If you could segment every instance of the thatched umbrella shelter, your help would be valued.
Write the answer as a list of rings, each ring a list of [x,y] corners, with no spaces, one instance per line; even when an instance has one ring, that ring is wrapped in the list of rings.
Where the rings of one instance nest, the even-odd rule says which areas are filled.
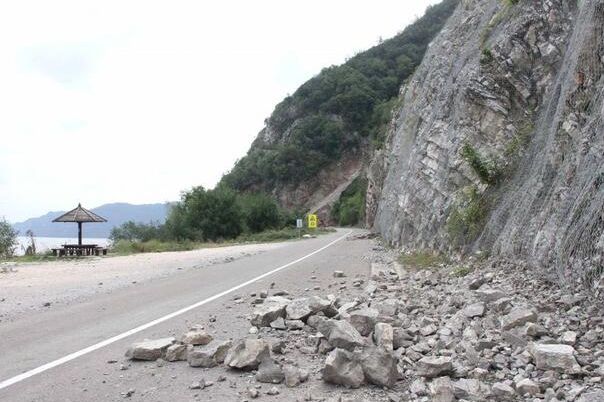
[[[82,247],[82,224],[90,222],[91,223],[96,223],[107,222],[106,219],[82,207],[79,203],[78,207],[68,212],[53,220],[52,222],[74,222],[78,224],[78,245]]]

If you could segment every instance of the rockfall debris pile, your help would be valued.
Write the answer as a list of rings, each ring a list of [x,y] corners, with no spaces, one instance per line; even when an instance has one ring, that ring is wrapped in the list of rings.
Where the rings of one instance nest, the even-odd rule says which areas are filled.
[[[545,282],[529,268],[502,261],[471,262],[462,269],[454,264],[425,269],[401,266],[388,251],[382,249],[372,257],[370,278],[348,278],[344,272],[336,270],[330,290],[339,293],[296,297],[284,291],[264,291],[253,299],[249,334],[243,340],[216,339],[201,326],[193,327],[179,339],[173,337],[134,343],[126,354],[130,359],[149,360],[186,361],[190,366],[208,368],[224,365],[235,371],[244,371],[254,374],[258,386],[250,386],[239,394],[242,401],[262,397],[283,400],[283,387],[296,387],[305,382],[322,381],[332,387],[328,395],[309,395],[299,400],[348,401],[513,401],[604,401],[604,328],[602,304],[582,294],[568,294],[555,285]],[[210,387],[213,382],[202,381],[191,386],[194,390]],[[361,397],[354,391],[365,390]]]

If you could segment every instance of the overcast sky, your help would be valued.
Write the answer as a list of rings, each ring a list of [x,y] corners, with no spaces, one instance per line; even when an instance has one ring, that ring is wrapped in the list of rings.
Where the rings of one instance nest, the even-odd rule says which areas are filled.
[[[153,1],[19,0],[0,4],[0,216],[15,222],[53,210],[69,209],[79,202],[90,208],[111,202],[150,203],[177,200],[181,191],[197,185],[212,187],[246,150],[277,103],[324,67],[344,62],[346,58],[396,34],[438,0],[394,1],[309,0],[296,2],[279,0]]]

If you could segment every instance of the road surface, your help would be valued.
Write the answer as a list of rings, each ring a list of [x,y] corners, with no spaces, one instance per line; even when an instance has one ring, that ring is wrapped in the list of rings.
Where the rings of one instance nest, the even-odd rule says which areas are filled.
[[[198,269],[178,271],[169,276],[138,283],[104,294],[95,295],[88,300],[23,315],[12,321],[0,323],[0,401],[54,401],[123,400],[128,391],[134,391],[129,400],[161,401],[198,400],[235,401],[243,399],[235,390],[249,381],[240,374],[223,370],[227,380],[201,392],[190,390],[189,385],[204,373],[211,377],[216,374],[188,367],[186,363],[163,365],[154,363],[131,363],[122,356],[131,342],[169,336],[179,336],[192,324],[202,323],[216,337],[239,339],[248,333],[251,295],[274,285],[274,290],[283,289],[295,295],[320,287],[326,293],[337,293],[336,289],[327,289],[334,284],[333,270],[344,270],[349,277],[367,274],[370,263],[364,258],[371,249],[371,241],[346,239],[347,229],[338,232],[313,239],[291,242],[259,254]],[[282,394],[280,400],[288,400],[287,394]]]

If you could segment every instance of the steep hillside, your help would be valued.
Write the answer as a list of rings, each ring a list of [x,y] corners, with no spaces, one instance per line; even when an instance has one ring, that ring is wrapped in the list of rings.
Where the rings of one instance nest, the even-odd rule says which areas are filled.
[[[571,284],[575,280],[594,284],[604,271],[604,78],[604,2],[600,0],[566,1],[562,0],[512,1],[488,0],[463,0],[434,42],[411,80],[401,91],[401,106],[392,121],[385,150],[374,155],[369,175],[370,182],[367,199],[368,223],[393,244],[406,248],[473,251],[480,250],[502,257],[522,258]]]
[[[85,226],[85,235],[91,237],[104,238],[108,237],[110,232],[113,227],[118,226],[128,221],[132,221],[142,223],[159,222],[164,223],[168,212],[168,208],[166,204],[153,204],[135,205],[124,203],[112,203],[100,206],[91,210],[107,219],[107,223],[99,223],[89,224]],[[64,223],[52,223],[52,220],[66,212],[67,211],[53,211],[39,217],[29,219],[23,222],[14,224],[13,227],[23,236],[27,230],[32,230],[36,236],[49,237],[73,237],[77,236],[77,225]]]
[[[319,204],[325,217],[329,217],[330,203],[325,203],[326,199],[337,201],[341,186],[363,170],[363,161],[373,146],[380,146],[383,141],[385,130],[401,84],[408,78],[421,61],[430,42],[439,31],[459,0],[444,0],[441,4],[428,8],[425,15],[398,35],[352,58],[342,65],[329,67],[300,87],[293,95],[288,97],[277,106],[248,152],[223,179],[222,183],[240,191],[262,191],[275,195],[284,207],[306,209]]]

